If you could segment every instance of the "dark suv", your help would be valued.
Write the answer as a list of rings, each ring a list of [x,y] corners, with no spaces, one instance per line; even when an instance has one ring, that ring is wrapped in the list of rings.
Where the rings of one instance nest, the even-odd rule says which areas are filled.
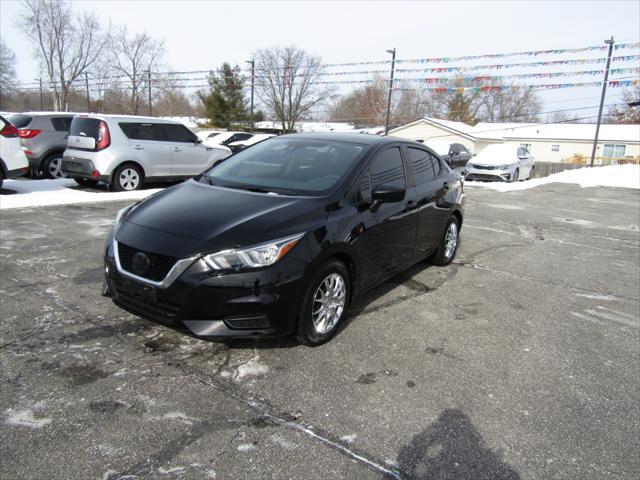
[[[65,177],[61,170],[62,155],[66,147],[70,126],[75,113],[61,112],[30,112],[10,115],[9,120],[18,128],[21,142],[29,161],[31,177],[36,178],[40,176],[48,179]]]
[[[330,339],[336,332],[355,296],[428,256],[435,265],[448,265],[456,255],[463,218],[463,180],[432,151],[416,142],[364,134],[331,134],[295,134],[274,138],[241,151],[194,178],[118,212],[115,228],[108,238],[104,257],[108,293],[116,304],[129,312],[206,337],[280,336],[294,333],[302,343],[315,346]]]

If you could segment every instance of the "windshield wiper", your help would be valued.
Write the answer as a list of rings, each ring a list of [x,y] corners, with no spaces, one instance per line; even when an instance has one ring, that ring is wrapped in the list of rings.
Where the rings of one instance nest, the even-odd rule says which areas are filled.
[[[225,188],[228,188],[245,190],[258,193],[278,193],[271,190],[256,186],[252,185],[236,184],[232,184],[234,185],[224,185]]]
[[[197,181],[206,180],[206,181],[209,185],[213,186],[215,185],[212,180],[209,176],[203,173],[199,175],[199,178],[197,178]]]

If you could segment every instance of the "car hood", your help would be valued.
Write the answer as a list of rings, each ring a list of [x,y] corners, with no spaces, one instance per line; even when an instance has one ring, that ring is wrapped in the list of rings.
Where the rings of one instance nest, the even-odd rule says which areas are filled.
[[[304,197],[266,194],[206,185],[192,179],[157,194],[138,205],[128,216],[116,233],[117,240],[142,250],[179,257],[185,257],[204,252],[257,244],[285,236],[311,230],[326,221],[328,201],[326,197]]]

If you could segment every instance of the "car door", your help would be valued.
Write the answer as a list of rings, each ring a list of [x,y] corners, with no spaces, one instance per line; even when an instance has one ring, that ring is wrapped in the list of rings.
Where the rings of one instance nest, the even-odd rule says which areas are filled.
[[[169,141],[171,152],[171,159],[172,165],[171,174],[174,176],[191,176],[199,174],[207,168],[208,155],[206,146],[199,142],[196,135],[183,125],[179,124],[158,124],[164,130],[166,139]]]
[[[359,238],[361,251],[362,285],[368,286],[379,282],[405,267],[413,256],[417,223],[415,193],[413,188],[408,187],[405,164],[399,146],[392,146],[378,153],[372,160],[360,179],[360,196],[369,207],[361,212],[363,231]],[[383,185],[404,188],[406,192],[403,200],[399,202],[376,204],[370,204],[373,190]]]
[[[58,117],[51,117],[50,121],[54,129],[56,138],[56,145],[66,146],[70,128],[73,117],[69,116],[62,116]]]
[[[416,246],[417,251],[425,254],[436,248],[440,240],[445,223],[449,215],[449,206],[444,204],[443,200],[448,191],[448,176],[450,171],[445,167],[441,165],[440,160],[430,152],[419,148],[407,147],[407,154],[413,175],[415,186],[418,215]]]
[[[458,154],[456,168],[461,170],[465,167],[467,162],[472,158],[472,155],[466,147],[462,144],[455,144],[459,153]]]
[[[157,124],[149,123],[128,122],[118,124],[129,139],[129,145],[134,159],[143,167],[146,177],[169,177],[172,173],[172,168],[170,143],[166,141],[164,132],[158,128]]]
[[[528,150],[524,147],[518,147],[519,173],[519,178],[527,178],[529,177],[532,165],[532,159],[531,155]]]

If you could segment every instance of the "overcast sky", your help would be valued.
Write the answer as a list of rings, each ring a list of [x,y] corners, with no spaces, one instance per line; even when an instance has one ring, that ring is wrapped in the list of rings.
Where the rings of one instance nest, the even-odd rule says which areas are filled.
[[[385,60],[389,57],[384,51],[395,46],[399,58],[416,58],[466,55],[577,47],[599,45],[612,34],[619,43],[640,41],[640,1],[558,2],[492,2],[484,1],[462,2],[292,2],[134,1],[83,1],[74,3],[74,7],[96,12],[106,24],[109,20],[115,25],[125,24],[133,31],[145,31],[165,40],[166,51],[165,64],[175,70],[193,70],[214,68],[224,61],[240,63],[249,58],[256,48],[293,44],[322,57],[325,63]],[[33,60],[32,47],[36,44],[17,29],[21,8],[16,0],[0,0],[0,35],[16,54],[18,78],[22,82],[29,82],[39,76],[37,63]],[[586,103],[578,101],[582,106],[598,104],[599,88],[581,88],[544,93],[545,109],[555,109],[559,105],[576,106],[563,100],[584,98]],[[623,50],[618,55],[638,54],[637,50]],[[588,77],[571,81],[596,81],[601,79]],[[583,69],[599,69],[603,65],[586,65]],[[638,67],[637,62],[618,66]],[[611,99],[621,92],[612,90]],[[529,61],[521,58],[513,61]]]

